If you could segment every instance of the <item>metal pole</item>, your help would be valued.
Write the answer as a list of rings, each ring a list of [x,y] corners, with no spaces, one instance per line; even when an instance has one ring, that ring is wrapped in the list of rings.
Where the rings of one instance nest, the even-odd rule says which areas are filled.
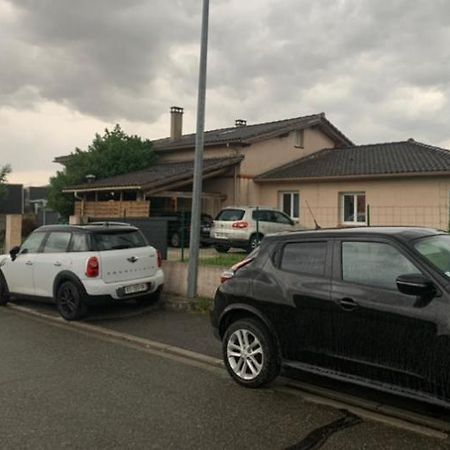
[[[202,191],[202,183],[203,161],[205,110],[206,87],[207,53],[208,37],[209,0],[203,0],[202,19],[200,60],[199,69],[198,99],[197,104],[197,119],[196,140],[194,170],[192,204],[192,210],[188,272],[188,290],[187,294],[189,298],[194,298],[197,294],[198,261],[200,242],[201,195]]]

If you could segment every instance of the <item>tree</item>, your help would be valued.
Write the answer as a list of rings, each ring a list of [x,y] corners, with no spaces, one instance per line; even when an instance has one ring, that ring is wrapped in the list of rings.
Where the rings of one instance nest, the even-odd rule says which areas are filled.
[[[144,169],[152,165],[156,159],[151,142],[134,135],[128,135],[121,129],[120,125],[116,125],[112,131],[105,129],[103,136],[97,134],[85,152],[76,147],[75,152],[71,154],[62,171],[58,171],[56,175],[50,179],[49,206],[66,218],[73,213],[74,197],[62,192],[67,187],[86,183],[86,175],[91,174],[95,175],[96,179],[100,179]]]
[[[4,197],[6,193],[6,189],[5,184],[7,180],[7,176],[11,173],[11,166],[8,164],[5,165],[0,167],[0,200]]]

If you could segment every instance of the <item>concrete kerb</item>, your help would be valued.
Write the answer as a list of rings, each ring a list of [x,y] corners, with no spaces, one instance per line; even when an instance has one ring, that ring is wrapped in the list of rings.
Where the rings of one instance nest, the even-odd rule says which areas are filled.
[[[441,440],[448,440],[448,429],[443,429],[440,421],[433,423],[433,419],[425,417],[423,421],[416,414],[405,411],[396,412],[388,407],[386,411],[383,411],[383,405],[372,405],[373,402],[366,402],[362,399],[357,399],[357,404],[350,398],[346,401],[336,396],[330,391],[313,387],[309,389],[305,383],[288,382],[283,386],[276,386],[276,390],[300,396],[304,401],[340,409],[344,409],[362,418]],[[59,327],[71,328],[80,332],[93,334],[103,338],[119,341],[141,348],[147,351],[153,351],[159,354],[166,354],[171,357],[175,357],[217,369],[224,369],[223,360],[155,341],[130,335],[112,330],[80,322],[68,322],[60,317],[50,316],[25,307],[9,304],[8,308],[23,314],[30,315],[40,320],[50,322]]]
[[[47,314],[32,310],[32,309],[16,305],[10,304],[7,307],[16,311],[30,315],[59,325],[77,329],[83,331],[127,342],[148,349],[152,349],[160,352],[167,353],[210,365],[218,367],[223,367],[223,360],[181,348],[151,340],[119,332],[105,328],[81,322],[66,322],[63,318],[51,316]]]

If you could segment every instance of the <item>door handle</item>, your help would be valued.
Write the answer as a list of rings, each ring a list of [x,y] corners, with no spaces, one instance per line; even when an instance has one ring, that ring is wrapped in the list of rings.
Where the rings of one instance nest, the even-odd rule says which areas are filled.
[[[345,310],[350,311],[356,308],[358,305],[353,299],[349,298],[343,298],[339,300],[339,305]]]
[[[25,264],[29,266],[33,265],[32,261],[27,261]]]
[[[62,265],[60,262],[56,262],[55,261],[54,266],[59,267],[63,266]]]

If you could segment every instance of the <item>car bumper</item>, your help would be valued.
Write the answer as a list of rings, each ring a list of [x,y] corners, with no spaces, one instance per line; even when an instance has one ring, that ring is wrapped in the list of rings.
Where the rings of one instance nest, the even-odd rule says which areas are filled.
[[[236,248],[247,249],[249,244],[248,238],[244,240],[240,239],[232,239],[214,238],[210,238],[209,240],[209,244],[211,245]]]
[[[112,283],[106,283],[102,280],[96,279],[84,280],[83,284],[88,297],[92,300],[99,299],[103,300],[108,299],[114,301],[126,300],[155,293],[164,283],[164,275],[162,270],[159,268],[153,276],[144,278]],[[128,286],[138,285],[139,284],[147,284],[148,288],[146,291],[127,295],[124,293],[124,289]]]

